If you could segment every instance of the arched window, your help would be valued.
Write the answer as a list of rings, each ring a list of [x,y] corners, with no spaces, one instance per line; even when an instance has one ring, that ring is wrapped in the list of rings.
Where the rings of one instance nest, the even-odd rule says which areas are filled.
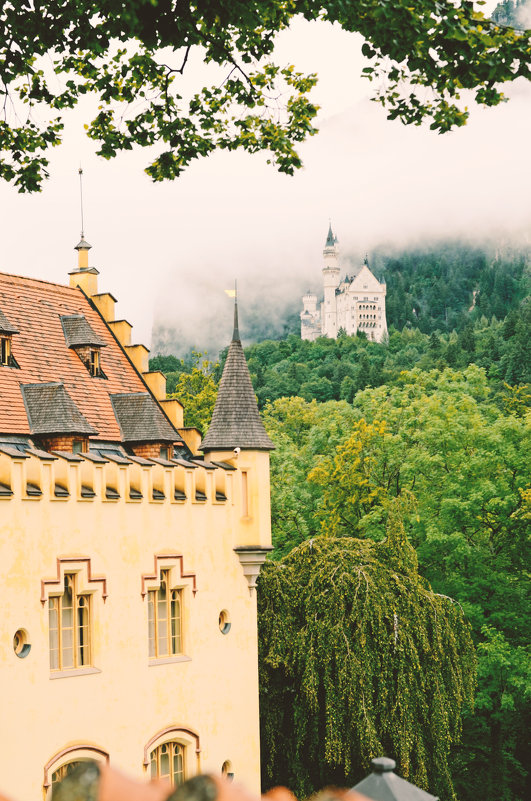
[[[87,761],[108,762],[109,758],[109,753],[97,746],[88,744],[68,747],[54,755],[44,767],[44,780],[43,787],[45,799],[51,797],[51,793],[55,785],[61,781],[80,764]]]
[[[144,751],[144,768],[150,774],[151,778],[167,778],[173,787],[177,786],[190,777],[200,773],[200,751],[199,736],[191,730],[177,726],[171,726],[161,731],[147,742]]]
[[[150,771],[152,779],[159,778],[168,779],[173,787],[180,785],[185,780],[184,747],[181,743],[174,741],[170,741],[162,744],[157,747],[150,752]]]

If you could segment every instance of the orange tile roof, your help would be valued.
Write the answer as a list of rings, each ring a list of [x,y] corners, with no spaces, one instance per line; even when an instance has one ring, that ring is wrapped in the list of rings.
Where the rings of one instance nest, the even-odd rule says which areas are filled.
[[[79,288],[72,288],[39,280],[0,273],[0,309],[12,325],[20,331],[12,337],[12,352],[20,369],[0,365],[0,433],[31,434],[21,391],[20,384],[43,382],[62,382],[70,396],[81,412],[98,432],[94,439],[120,441],[121,434],[110,399],[110,394],[133,392],[146,392],[146,386],[103,320]],[[92,377],[76,353],[67,347],[60,316],[82,314],[107,346],[101,351],[101,365],[107,379]]]

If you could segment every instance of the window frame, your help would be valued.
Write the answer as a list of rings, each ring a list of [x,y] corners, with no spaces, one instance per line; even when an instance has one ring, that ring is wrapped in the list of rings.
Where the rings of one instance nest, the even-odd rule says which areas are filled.
[[[149,754],[149,767],[151,780],[158,779],[167,779],[173,789],[181,785],[186,779],[186,746],[178,740],[172,739],[163,742],[156,746]],[[163,749],[168,749],[169,773],[162,772],[162,765]],[[180,758],[180,771],[175,771],[174,760]],[[177,773],[180,775],[180,780],[176,782],[175,777]]]
[[[184,774],[185,780],[193,776],[201,773],[201,752],[200,737],[194,730],[175,725],[171,725],[157,732],[147,743],[144,748],[144,759],[143,761],[144,771],[147,777],[149,776],[151,767],[151,755],[158,747],[171,742],[175,742],[183,747],[183,756]]]
[[[150,587],[147,591],[148,617],[148,657],[150,661],[164,659],[168,659],[185,655],[183,624],[184,618],[183,608],[184,590],[183,586],[172,586],[172,566],[161,566],[159,570],[159,583],[157,587]],[[165,641],[167,648],[166,652],[161,652],[160,643]],[[178,614],[174,615],[172,610],[173,604],[178,604]],[[174,620],[178,625],[178,633],[172,630]],[[164,597],[161,597],[163,583],[166,587]],[[165,631],[161,638],[160,629],[163,623]],[[161,617],[161,609],[165,614]]]
[[[11,338],[7,336],[0,336],[0,365],[5,366],[9,366],[11,359]]]
[[[65,571],[62,583],[63,593],[49,593],[48,600],[49,656],[50,664],[50,674],[54,675],[67,671],[74,671],[92,667],[93,657],[92,614],[91,592],[78,592],[78,571],[69,572]],[[63,599],[67,591],[67,582],[71,582],[71,606],[64,607]],[[72,650],[72,665],[65,664],[65,652]],[[65,625],[64,620],[68,615],[63,614],[71,609],[71,626]],[[80,623],[78,617],[80,610],[85,610],[86,621]],[[65,645],[64,640],[69,641],[66,632],[71,630],[71,646]],[[56,632],[56,648],[52,648],[52,632]],[[52,627],[52,611],[56,616],[56,626]],[[55,667],[52,657],[54,651],[58,652]],[[86,635],[86,643],[80,635],[80,631]]]
[[[100,353],[99,349],[94,348],[90,348],[89,361],[89,372],[92,377],[99,377],[101,374],[101,366]]]

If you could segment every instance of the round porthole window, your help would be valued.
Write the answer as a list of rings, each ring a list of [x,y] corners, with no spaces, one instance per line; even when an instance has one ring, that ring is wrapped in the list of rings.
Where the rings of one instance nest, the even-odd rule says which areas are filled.
[[[13,639],[13,648],[15,653],[17,657],[21,658],[25,658],[29,654],[31,647],[29,640],[28,632],[24,629],[20,629],[15,632]]]
[[[222,634],[227,635],[231,628],[231,624],[228,611],[226,610],[222,610],[219,615],[219,628]]]

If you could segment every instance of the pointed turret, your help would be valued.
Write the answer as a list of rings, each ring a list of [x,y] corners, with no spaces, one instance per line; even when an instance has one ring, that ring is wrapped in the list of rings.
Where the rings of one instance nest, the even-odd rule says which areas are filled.
[[[338,262],[338,253],[337,238],[333,233],[330,221],[326,243],[323,251],[324,265],[322,272],[323,276],[324,300],[321,323],[323,335],[333,338],[337,337],[337,316],[336,291],[339,285],[340,268]]]
[[[202,451],[243,449],[250,450],[269,450],[275,448],[267,434],[260,418],[256,399],[239,334],[237,299],[235,299],[234,314],[234,330],[223,372],[211,423],[207,433],[200,446]]]
[[[216,464],[227,463],[236,471],[229,477],[234,492],[233,501],[238,520],[235,532],[234,550],[239,559],[251,593],[254,588],[261,567],[271,549],[271,529],[269,451],[275,447],[266,432],[260,417],[256,400],[239,333],[237,301],[235,297],[234,318],[234,329],[226,360],[210,427],[200,446],[206,461],[216,460]]]

